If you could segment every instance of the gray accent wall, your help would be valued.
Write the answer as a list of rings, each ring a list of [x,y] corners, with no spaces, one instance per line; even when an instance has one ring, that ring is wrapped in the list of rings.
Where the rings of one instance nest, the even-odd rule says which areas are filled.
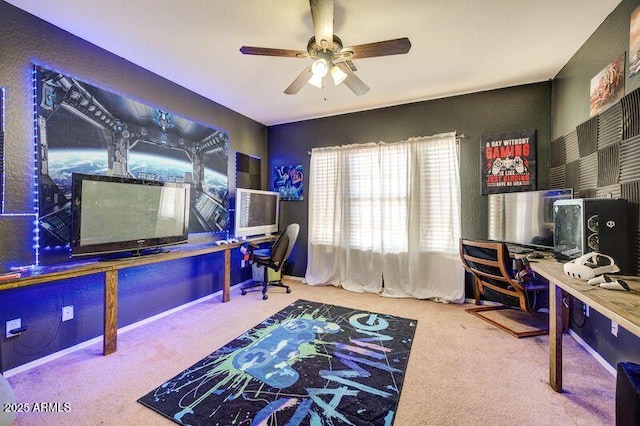
[[[630,79],[628,73],[629,55],[629,34],[631,13],[640,3],[636,0],[623,0],[569,61],[552,81],[552,107],[551,112],[553,145],[562,145],[561,140],[565,139],[568,146],[572,145],[577,147],[580,130],[590,126],[589,105],[590,80],[612,61],[626,51],[625,93],[629,94],[640,87],[640,74]],[[617,337],[610,333],[611,321],[592,309],[590,316],[583,320],[580,314],[583,308],[581,301],[570,301],[571,329],[613,366],[622,361],[640,362],[640,338],[621,328]],[[616,105],[600,113],[600,124],[607,120],[602,118],[620,115],[621,104]],[[638,232],[636,228],[628,234],[633,246],[638,247]],[[622,140],[622,124],[615,129],[615,139]],[[597,164],[594,173],[604,175],[611,170],[601,170]],[[607,136],[602,129],[598,129],[598,139]],[[604,196],[610,189],[601,192],[596,190],[595,196]],[[568,166],[566,174],[569,181],[572,172]],[[640,145],[633,143],[633,151],[640,150]],[[635,213],[632,217],[637,221],[637,201]],[[628,153],[619,158],[629,157]],[[567,158],[565,162],[571,162],[571,158]],[[609,119],[610,123],[618,121]],[[589,191],[583,191],[589,196]],[[615,196],[621,196],[613,191]]]
[[[589,116],[590,83],[592,78],[611,62],[626,51],[625,94],[640,87],[640,74],[631,79],[628,77],[630,16],[634,9],[640,5],[637,0],[623,0],[617,8],[612,12],[555,77],[552,82],[553,94],[551,114],[552,118],[552,140],[566,135],[575,130],[578,125],[588,120]]]
[[[460,159],[461,163],[462,236],[470,238],[487,238],[487,197],[481,195],[481,175],[480,138],[482,134],[529,129],[536,129],[538,146],[538,189],[547,189],[548,181],[550,133],[551,82],[538,83],[373,110],[268,127],[269,171],[271,177],[275,165],[303,165],[305,173],[305,191],[309,184],[309,152],[312,148],[381,141],[394,142],[409,138],[454,131],[465,136],[461,141]],[[304,202],[287,201],[281,204],[281,224],[297,222],[301,225],[300,236],[285,273],[297,276],[304,276],[307,262],[308,198],[306,191]],[[347,90],[344,86],[326,90]],[[303,90],[318,90],[306,86]]]
[[[6,162],[6,189],[5,213],[29,211],[30,201],[23,195],[31,190],[33,170],[33,96],[31,82],[31,70],[34,63],[81,79],[96,86],[121,94],[226,132],[230,138],[229,161],[229,180],[232,191],[235,185],[234,172],[235,151],[266,158],[266,126],[261,124],[157,75],[0,0],[0,87],[6,88],[5,150]],[[266,172],[263,177],[264,185],[267,178]]]
[[[37,64],[80,79],[91,84],[193,120],[226,132],[230,138],[228,173],[230,191],[235,192],[235,151],[266,158],[267,154],[266,130],[265,126],[176,84],[25,12],[5,2],[0,0],[0,87],[5,88],[5,138],[4,157],[5,171],[4,216],[0,216],[0,228],[3,232],[3,238],[0,244],[0,252],[20,253],[22,264],[31,264],[35,262],[30,242],[27,246],[16,242],[24,237],[22,223],[24,218],[8,215],[15,214],[33,213],[31,196],[34,180],[34,144],[32,72],[32,65]],[[267,169],[262,172],[262,184],[267,185]],[[204,238],[199,234],[193,238],[200,239]],[[0,261],[0,272],[4,265]],[[11,264],[21,264],[15,260]]]
[[[0,216],[0,271],[8,260],[13,264],[31,264],[35,259],[33,255],[33,216],[19,216],[32,213],[34,174],[34,146],[32,64],[42,65],[111,91],[121,94],[226,132],[230,140],[228,169],[230,190],[235,191],[235,151],[267,158],[267,131],[265,126],[60,29],[0,0],[0,87],[5,88],[5,197],[4,214]],[[103,280],[101,276],[94,275],[0,292],[0,325],[13,318],[21,318],[28,329],[18,337],[6,339],[3,333],[0,339],[0,373],[101,335]],[[128,325],[221,290],[223,265],[222,253],[129,269],[119,274],[118,328]],[[231,280],[233,285],[250,277],[250,268],[240,268],[241,255],[236,249],[232,254]],[[63,305],[74,305],[75,319],[61,324],[60,312]],[[262,171],[263,186],[267,184],[266,168]],[[207,234],[199,234],[200,239],[207,239]]]
[[[35,63],[79,78],[90,83],[225,131],[229,136],[229,186],[234,192],[235,151],[262,157],[262,188],[271,189],[273,166],[303,164],[305,173],[305,199],[301,202],[282,202],[281,225],[296,222],[301,225],[300,238],[285,273],[304,277],[307,259],[307,239],[309,151],[314,147],[381,141],[392,142],[414,137],[454,131],[466,136],[461,142],[462,235],[471,238],[486,238],[487,200],[481,193],[480,136],[484,134],[536,128],[538,149],[538,189],[549,188],[551,141],[571,132],[588,118],[589,81],[596,73],[628,48],[629,16],[638,1],[623,0],[620,5],[567,64],[554,80],[526,85],[275,126],[269,128],[224,107],[16,8],[0,0],[0,87],[5,88],[5,157],[6,171],[5,214],[30,213],[33,182],[33,113],[31,81],[31,64]],[[0,337],[0,371],[9,369],[100,335],[102,317],[100,301],[102,286],[101,279],[81,278],[0,293],[0,324],[20,316],[30,327],[20,338],[36,350],[26,355],[15,349],[17,344]],[[204,296],[220,288],[222,259],[213,256],[161,265],[150,269],[135,268],[120,276],[119,327],[124,326]],[[626,359],[637,360],[639,340],[622,330],[619,338],[610,337],[606,322],[593,315],[580,334],[610,362]],[[7,243],[25,238],[25,218],[1,216],[0,262]],[[60,306],[74,303],[78,320],[66,323],[57,331]],[[640,87],[640,76],[627,81],[626,93]],[[240,280],[238,266],[232,269],[232,284]],[[240,264],[239,256],[235,254],[231,265]],[[348,90],[340,87],[326,90]],[[318,90],[306,86],[303,90]]]

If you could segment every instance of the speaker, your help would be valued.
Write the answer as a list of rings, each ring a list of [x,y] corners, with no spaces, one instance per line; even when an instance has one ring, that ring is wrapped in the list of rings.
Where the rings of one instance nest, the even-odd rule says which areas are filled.
[[[556,258],[563,260],[569,260],[591,252],[597,252],[611,256],[619,267],[622,273],[628,272],[628,218],[627,201],[623,199],[581,199],[559,200],[554,203],[554,251]]]
[[[619,362],[617,368],[616,393],[615,399],[616,405],[616,426],[623,426],[640,425],[640,365],[628,362]]]

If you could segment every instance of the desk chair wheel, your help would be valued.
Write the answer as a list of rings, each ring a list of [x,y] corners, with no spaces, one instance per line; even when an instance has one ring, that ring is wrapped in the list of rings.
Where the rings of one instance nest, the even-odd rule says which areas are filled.
[[[263,300],[267,300],[268,299],[268,295],[267,294],[263,294]]]
[[[244,296],[248,293],[244,290],[242,290],[241,293],[242,296]]]
[[[286,293],[291,293],[291,289],[290,288],[286,288]]]

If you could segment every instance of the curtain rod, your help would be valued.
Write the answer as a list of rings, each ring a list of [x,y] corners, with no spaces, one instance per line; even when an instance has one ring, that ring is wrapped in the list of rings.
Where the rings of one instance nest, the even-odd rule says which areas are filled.
[[[461,135],[456,135],[456,139],[467,139],[467,136],[464,134],[459,134]],[[308,151],[307,154],[308,155],[310,156],[311,155],[311,151]]]

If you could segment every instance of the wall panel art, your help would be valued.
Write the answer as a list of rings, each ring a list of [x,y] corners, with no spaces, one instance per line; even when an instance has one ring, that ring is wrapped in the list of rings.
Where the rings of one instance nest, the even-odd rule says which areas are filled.
[[[35,66],[35,88],[37,103],[35,110],[36,129],[38,141],[40,246],[66,245],[69,241],[71,217],[71,176],[73,172],[131,177],[152,180],[187,182],[191,184],[190,233],[227,231],[229,225],[227,164],[229,143],[227,134],[166,111],[91,85],[64,74]]]
[[[304,174],[302,165],[298,165],[296,166],[275,166],[274,169],[273,190],[280,193],[281,200],[288,201],[303,201],[303,182]]]

